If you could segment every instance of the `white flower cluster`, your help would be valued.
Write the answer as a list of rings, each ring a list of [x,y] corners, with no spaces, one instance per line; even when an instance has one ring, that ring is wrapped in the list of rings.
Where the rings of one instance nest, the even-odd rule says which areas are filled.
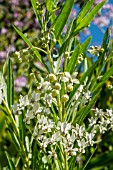
[[[44,78],[40,77],[40,79],[37,85],[37,92],[32,92],[31,97],[25,96],[20,95],[19,103],[15,103],[12,107],[15,114],[20,114],[24,111],[25,115],[24,116],[24,122],[29,125],[33,118],[35,123],[34,125],[33,136],[40,144],[40,146],[48,151],[49,157],[57,158],[56,150],[58,145],[63,147],[63,151],[67,152],[68,156],[76,156],[81,153],[85,153],[85,148],[94,144],[94,138],[97,131],[100,130],[100,133],[104,133],[106,130],[113,129],[113,111],[107,109],[104,113],[102,109],[95,109],[95,116],[89,119],[88,131],[85,127],[85,125],[80,125],[76,124],[74,127],[71,123],[69,123],[64,119],[60,120],[59,114],[57,113],[55,118],[52,111],[53,107],[52,103],[54,103],[56,108],[57,112],[59,112],[59,99],[61,104],[66,103],[69,99],[68,95],[73,89],[74,84],[79,84],[77,77],[76,79],[77,73],[75,72],[71,76],[69,72],[63,72],[55,74],[50,74]],[[84,85],[80,85],[74,97],[72,108],[76,109],[77,103],[84,105],[90,100],[91,94],[89,90],[85,89]]]
[[[92,95],[90,91],[85,89],[84,85],[80,85],[80,86],[76,92],[74,96],[74,98],[72,102],[72,105],[75,105],[76,101],[79,105],[80,104],[84,105],[88,103],[91,98]]]
[[[89,118],[89,127],[92,127],[93,125],[93,129],[95,132],[98,128],[100,132],[100,133],[104,133],[109,130],[112,129],[113,131],[113,110],[111,109],[106,109],[106,112],[105,112],[101,109],[96,108],[94,112],[95,113],[95,117],[93,117]]]
[[[95,134],[91,132],[92,133],[88,133],[85,128],[85,126],[79,126],[77,123],[75,127],[69,123],[65,122],[58,122],[57,125],[50,119],[43,115],[43,116],[38,115],[38,123],[36,127],[34,132],[34,136],[40,143],[42,147],[46,148],[49,146],[47,145],[52,145],[54,148],[53,152],[52,151],[48,151],[49,155],[49,157],[52,157],[53,155],[56,157],[56,152],[55,150],[58,143],[62,144],[64,151],[68,153],[68,156],[73,155],[71,156],[76,156],[76,155],[81,153],[85,153],[85,148],[88,146],[92,146],[94,143],[93,138]],[[49,132],[49,136],[48,134]],[[54,154],[52,153],[54,152]]]

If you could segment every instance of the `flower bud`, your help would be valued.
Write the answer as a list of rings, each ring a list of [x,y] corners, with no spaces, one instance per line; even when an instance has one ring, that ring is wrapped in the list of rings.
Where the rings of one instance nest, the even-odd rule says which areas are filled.
[[[56,97],[59,93],[59,90],[52,90],[52,97]]]
[[[56,81],[56,76],[55,75],[51,73],[50,75],[49,73],[49,78],[50,82],[52,82]]]
[[[58,83],[55,84],[55,89],[58,90],[60,90],[61,89],[61,85]]]
[[[102,48],[99,50],[103,53],[105,51],[104,48]]]
[[[62,102],[67,102],[69,100],[69,96],[66,94],[62,96]]]
[[[70,92],[73,90],[73,85],[71,83],[67,85],[67,91]]]

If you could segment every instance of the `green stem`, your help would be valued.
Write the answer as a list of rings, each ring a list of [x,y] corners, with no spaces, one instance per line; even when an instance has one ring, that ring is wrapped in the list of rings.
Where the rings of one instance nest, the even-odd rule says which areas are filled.
[[[65,153],[65,170],[69,170],[68,165],[68,156],[66,152]]]
[[[62,104],[60,99],[60,95],[59,93],[57,97],[58,105],[58,109],[60,121],[62,122]]]
[[[6,108],[8,116],[10,117],[13,128],[14,126],[14,131],[16,136],[18,139],[19,143],[21,147],[22,153],[22,159],[23,161],[26,165],[26,170],[30,170],[28,157],[27,156],[24,145],[23,146],[22,142],[20,138],[19,131],[16,125],[16,123],[9,108],[4,99],[3,102],[3,103]]]
[[[64,73],[66,71],[67,67],[67,54],[65,54],[64,57]]]
[[[48,46],[47,45],[47,50],[49,63],[52,70],[53,75],[54,73],[53,61],[51,55],[51,51],[50,51]]]

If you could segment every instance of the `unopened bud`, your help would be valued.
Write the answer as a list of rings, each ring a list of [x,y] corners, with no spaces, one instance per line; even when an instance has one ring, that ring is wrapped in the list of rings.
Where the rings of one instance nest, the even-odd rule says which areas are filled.
[[[61,85],[58,83],[55,84],[55,89],[58,90],[60,90],[61,89]]]
[[[104,48],[101,48],[100,51],[103,52],[104,52]]]
[[[66,94],[62,96],[62,102],[67,102],[69,100],[69,96]]]
[[[56,97],[59,93],[59,90],[52,90],[52,97]]]
[[[55,75],[51,73],[50,75],[49,73],[49,78],[50,82],[52,82],[56,81],[56,76]]]

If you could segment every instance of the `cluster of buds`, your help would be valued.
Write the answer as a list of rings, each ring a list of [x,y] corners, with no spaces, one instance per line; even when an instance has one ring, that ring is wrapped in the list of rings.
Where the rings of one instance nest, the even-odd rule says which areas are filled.
[[[51,29],[47,31],[42,33],[40,36],[39,42],[40,42],[42,46],[46,48],[48,44],[52,44],[56,43],[56,40],[53,29]]]
[[[88,53],[92,54],[94,56],[99,56],[99,52],[104,52],[104,49],[102,48],[97,47],[99,46],[90,46],[90,50],[89,48]]]
[[[28,62],[32,60],[33,59],[33,55],[34,55],[32,50],[29,48],[24,49],[19,51],[14,52],[12,55],[15,59],[17,63],[21,63],[25,61],[26,62],[27,61]]]
[[[83,54],[79,54],[78,58],[77,59],[77,63],[79,64],[83,61],[84,57],[83,59]]]

